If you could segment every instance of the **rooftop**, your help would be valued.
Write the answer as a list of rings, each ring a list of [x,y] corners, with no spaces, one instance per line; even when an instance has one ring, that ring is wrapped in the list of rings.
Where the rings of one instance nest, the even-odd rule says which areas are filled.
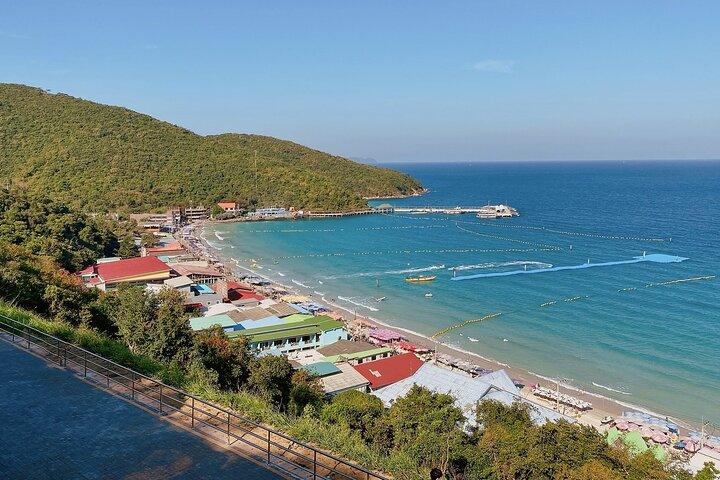
[[[342,340],[318,349],[318,352],[325,356],[331,356],[345,354],[349,354],[367,351],[377,349],[377,346],[368,342],[348,340]]]
[[[373,389],[378,389],[387,386],[411,376],[423,365],[423,361],[412,353],[406,353],[379,360],[354,366],[355,369],[369,381]]]
[[[333,374],[320,378],[321,383],[325,392],[329,394],[339,393],[347,390],[351,390],[361,388],[365,388],[369,383],[366,378],[361,375],[350,365],[346,363],[342,363],[335,365],[341,372]]]
[[[136,257],[101,263],[89,267],[77,273],[80,275],[89,275],[95,273],[107,283],[112,283],[136,277],[142,277],[150,275],[155,275],[162,276],[170,274],[170,267],[157,258],[152,256],[146,257]]]

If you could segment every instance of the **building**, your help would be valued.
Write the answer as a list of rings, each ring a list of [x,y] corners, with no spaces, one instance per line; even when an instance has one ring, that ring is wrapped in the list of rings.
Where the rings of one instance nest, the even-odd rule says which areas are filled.
[[[369,382],[350,365],[346,363],[335,364],[322,361],[300,367],[317,377],[325,393],[329,396],[333,396],[345,391],[354,390],[363,392],[367,392]]]
[[[226,213],[236,213],[240,211],[238,207],[238,203],[233,201],[222,201],[217,203],[217,206],[221,209]]]
[[[170,241],[168,242],[163,242],[153,247],[142,247],[141,256],[166,256],[170,257],[188,254],[186,250],[178,241]]]
[[[377,390],[412,376],[424,363],[422,360],[412,353],[404,353],[379,360],[356,365],[354,368],[369,381],[372,390]]]
[[[281,319],[281,323],[276,323],[269,325],[243,329],[232,334],[243,334],[249,338],[251,348],[260,352],[287,353],[329,345],[339,340],[347,339],[347,333],[343,324],[324,316],[316,316],[297,314],[297,316],[292,316]]]
[[[334,363],[345,362],[356,365],[389,357],[393,354],[393,350],[386,347],[378,347],[367,342],[348,340],[340,340],[332,344],[318,349],[318,353],[324,357],[326,362]]]
[[[163,284],[168,287],[175,289],[189,296],[192,294],[191,288],[194,283],[189,277],[185,276],[178,276],[163,281]]]
[[[509,405],[517,401],[526,402],[532,406],[531,415],[534,421],[539,424],[560,419],[574,422],[574,420],[551,409],[530,402],[522,398],[519,390],[504,370],[496,371],[480,377],[474,378],[456,371],[451,371],[430,363],[423,363],[412,375],[385,387],[374,390],[373,394],[382,400],[385,405],[391,406],[397,398],[404,397],[414,385],[422,386],[433,392],[448,394],[455,398],[455,405],[463,412],[470,426],[476,425],[476,405],[483,400],[494,400]],[[354,368],[366,367],[362,365]]]
[[[184,218],[189,222],[206,220],[208,218],[208,214],[207,210],[204,206],[200,205],[201,206],[189,206],[183,209],[183,214]]]
[[[266,208],[261,208],[249,214],[251,216],[264,218],[285,217],[289,215],[287,209],[280,207],[270,207]]]
[[[86,286],[98,288],[102,290],[113,290],[120,284],[143,285],[150,283],[159,283],[170,278],[171,270],[169,266],[155,257],[137,257],[97,263],[77,273],[80,278]]]
[[[389,345],[406,339],[402,334],[395,331],[389,329],[379,328],[375,328],[370,331],[368,335],[369,340],[374,343],[381,345]]]
[[[193,262],[185,262],[181,263],[172,263],[170,265],[177,275],[186,276],[193,280],[193,282],[206,284],[211,286],[212,284],[225,279],[225,275],[217,269],[206,264],[204,265]]]

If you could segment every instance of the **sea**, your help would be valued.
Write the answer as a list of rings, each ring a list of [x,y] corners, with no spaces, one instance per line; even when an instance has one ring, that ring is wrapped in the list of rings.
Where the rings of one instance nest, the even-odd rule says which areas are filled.
[[[431,163],[386,165],[418,178],[430,192],[420,197],[372,201],[396,206],[475,206],[504,203],[516,208],[521,216],[505,219],[479,219],[472,215],[393,213],[326,219],[209,224],[202,233],[225,261],[246,267],[319,300],[332,301],[353,312],[429,336],[454,325],[498,313],[502,315],[454,329],[438,337],[439,341],[593,393],[698,425],[704,420],[720,424],[720,277],[720,178],[720,162],[701,161],[624,162]],[[408,284],[404,277],[421,274],[438,276],[434,283]],[[686,259],[678,262],[622,261],[652,257],[658,254]],[[508,272],[523,273],[456,281],[452,277]],[[580,268],[554,271],[567,265]],[[608,263],[587,269],[580,266]]]

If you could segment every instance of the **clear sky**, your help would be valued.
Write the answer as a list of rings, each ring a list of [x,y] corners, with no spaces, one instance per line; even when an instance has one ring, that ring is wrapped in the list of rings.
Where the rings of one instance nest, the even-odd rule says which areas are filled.
[[[199,133],[246,132],[273,135],[346,156],[369,157],[384,161],[462,161],[720,158],[720,2],[714,1],[467,1],[226,1],[54,1],[4,0],[0,12],[0,81],[33,85],[105,103],[121,105],[179,124]]]

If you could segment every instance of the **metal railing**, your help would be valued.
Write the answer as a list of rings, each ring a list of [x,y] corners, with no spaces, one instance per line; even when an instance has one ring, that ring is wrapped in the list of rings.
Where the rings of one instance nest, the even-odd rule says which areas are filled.
[[[294,477],[317,480],[389,480],[388,478],[295,439],[281,432],[268,428],[257,422],[177,388],[163,383],[73,344],[6,316],[0,314],[0,333],[4,332],[7,340],[41,354],[50,360],[106,387],[160,416],[171,416],[175,420],[204,434],[221,435],[227,438],[227,443],[239,447],[244,455],[257,459]]]

